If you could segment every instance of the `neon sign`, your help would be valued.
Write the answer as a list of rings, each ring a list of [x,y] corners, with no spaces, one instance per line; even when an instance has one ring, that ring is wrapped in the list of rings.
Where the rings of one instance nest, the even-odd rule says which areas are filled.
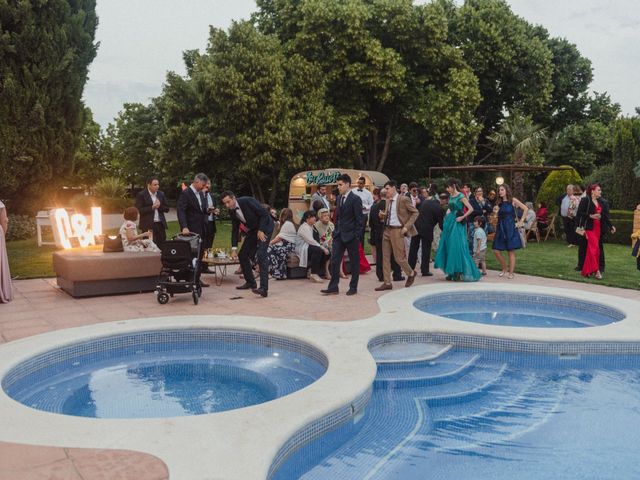
[[[86,215],[78,214],[73,214],[70,216],[66,209],[53,209],[49,213],[56,246],[66,249],[72,248],[72,239],[77,239],[77,244],[81,247],[87,247],[96,243],[96,237],[102,235],[102,215],[100,207],[91,207],[91,223]]]

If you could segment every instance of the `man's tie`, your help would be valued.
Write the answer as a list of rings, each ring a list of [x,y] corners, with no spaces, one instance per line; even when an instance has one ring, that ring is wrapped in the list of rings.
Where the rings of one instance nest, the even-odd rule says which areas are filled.
[[[358,189],[358,192],[363,192],[363,189]]]
[[[393,206],[393,199],[391,199],[389,203],[389,207],[387,211],[387,213],[385,217],[385,226],[389,226],[390,224],[390,218],[391,210]]]

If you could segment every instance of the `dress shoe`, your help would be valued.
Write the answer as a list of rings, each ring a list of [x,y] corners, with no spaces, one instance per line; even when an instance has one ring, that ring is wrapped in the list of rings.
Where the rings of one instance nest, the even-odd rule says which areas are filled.
[[[255,294],[259,295],[264,298],[265,298],[268,296],[268,292],[266,289],[262,288],[253,288],[252,291]]]
[[[393,288],[394,287],[390,284],[383,283],[382,285],[374,289],[376,291],[381,291],[392,290]]]
[[[414,282],[417,275],[417,272],[414,271],[411,276],[408,276],[405,285],[405,287],[409,287],[413,285]]]
[[[204,288],[209,287],[210,285],[210,284],[200,281],[199,285]]]
[[[247,283],[242,284],[244,285],[236,286],[236,289],[241,290],[247,290],[252,289],[252,290],[257,288],[257,285],[253,284],[254,285]]]
[[[338,289],[324,289],[320,291],[322,292],[321,293],[325,295],[338,295],[339,292]]]
[[[430,277],[434,275],[432,272],[425,272],[427,273],[422,273],[422,277]]]
[[[349,289],[346,294],[348,296],[352,296],[357,294],[357,290],[353,289]]]

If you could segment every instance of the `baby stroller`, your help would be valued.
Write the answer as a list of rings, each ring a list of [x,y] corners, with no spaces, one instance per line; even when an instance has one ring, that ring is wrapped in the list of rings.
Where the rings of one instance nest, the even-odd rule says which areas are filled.
[[[201,238],[198,234],[179,235],[163,244],[161,248],[161,257],[162,267],[159,278],[159,282],[155,291],[158,303],[167,304],[170,296],[172,297],[177,293],[192,293],[193,301],[196,306],[202,293],[202,288],[197,280],[197,274],[200,262]]]

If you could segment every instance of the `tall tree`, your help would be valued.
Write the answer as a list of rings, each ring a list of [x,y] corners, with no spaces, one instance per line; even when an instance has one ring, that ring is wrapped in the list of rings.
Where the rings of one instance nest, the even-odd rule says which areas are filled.
[[[12,209],[26,211],[36,209],[41,203],[40,198],[49,198],[55,188],[63,183],[74,171],[74,155],[80,141],[84,117],[84,107],[81,99],[89,65],[95,56],[97,47],[94,41],[97,20],[94,0],[52,0],[35,2],[23,0],[0,0],[0,190],[3,196],[12,202]]]
[[[614,125],[613,149],[614,187],[613,192],[604,192],[612,201],[615,208],[620,209],[633,209],[637,205],[640,194],[640,179],[635,176],[634,169],[640,162],[640,118],[623,118],[616,121]]]
[[[161,137],[161,157],[171,166],[171,154],[178,154],[176,146],[182,141],[190,144],[178,162],[185,168],[244,178],[254,194],[262,200],[275,202],[278,186],[292,170],[306,168],[310,164],[326,166],[338,156],[330,153],[343,149],[350,134],[339,124],[333,122],[334,116],[331,108],[324,102],[325,86],[320,70],[299,55],[285,55],[277,36],[260,34],[249,21],[232,24],[228,32],[212,28],[206,54],[190,52],[186,55],[189,76],[185,80],[170,74],[161,102],[167,132]]]
[[[547,137],[546,128],[541,127],[540,125],[534,124],[530,116],[526,116],[517,111],[509,115],[501,124],[498,131],[489,136],[489,140],[495,149],[507,154],[513,158],[513,163],[520,166],[526,166],[528,159],[537,154]],[[513,195],[520,199],[524,199],[524,176],[522,172],[514,173]]]
[[[437,0],[449,14],[452,42],[460,48],[466,61],[472,68],[478,78],[482,100],[475,112],[477,121],[483,128],[479,137],[476,162],[480,162],[492,152],[491,146],[486,143],[486,138],[497,129],[506,111],[520,110],[526,115],[537,116],[547,109],[552,97],[553,55],[534,27],[513,13],[505,0],[466,0],[463,5],[457,8],[452,0]]]
[[[298,53],[320,67],[328,83],[327,100],[334,108],[339,119],[353,129],[349,158],[358,169],[383,170],[387,164],[398,130],[414,129],[427,139],[425,156],[436,156],[455,163],[470,162],[479,128],[472,114],[480,99],[476,79],[457,49],[448,42],[448,27],[446,15],[441,7],[433,4],[417,6],[410,0],[258,0],[259,11],[255,18],[262,31],[277,34],[288,52]]]

